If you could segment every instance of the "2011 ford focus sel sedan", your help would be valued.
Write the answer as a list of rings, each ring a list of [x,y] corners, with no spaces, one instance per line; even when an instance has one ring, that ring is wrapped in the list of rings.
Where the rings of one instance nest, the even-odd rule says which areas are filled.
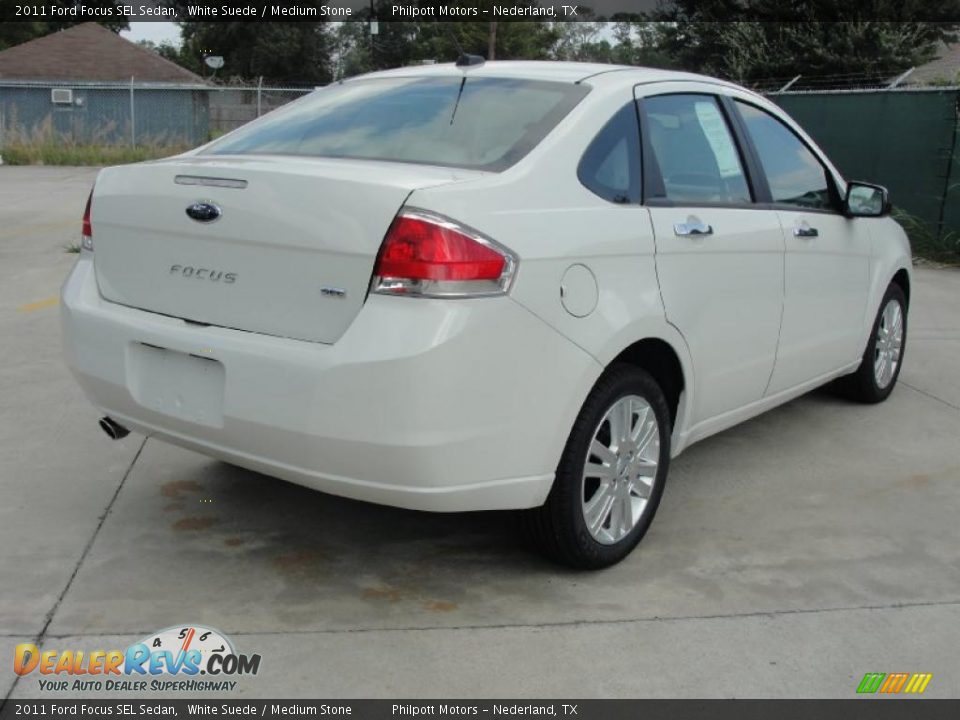
[[[495,62],[400,69],[358,77],[317,91],[198,149],[166,160],[104,169],[96,179],[83,221],[83,250],[61,293],[64,339],[69,365],[113,437],[128,428],[251,469],[340,496],[432,512],[523,508],[536,541],[555,559],[580,567],[605,567],[627,556],[646,532],[662,496],[670,459],[691,444],[835,379],[860,401],[879,402],[891,393],[903,360],[911,271],[910,249],[882,187],[845,180],[807,134],[772,102],[733,84],[696,75],[637,68],[569,63]]]

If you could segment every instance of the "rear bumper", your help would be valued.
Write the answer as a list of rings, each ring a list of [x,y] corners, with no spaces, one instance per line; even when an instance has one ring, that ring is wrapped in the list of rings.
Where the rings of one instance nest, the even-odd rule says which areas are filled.
[[[71,370],[93,404],[129,428],[229,462],[330,493],[376,503],[433,511],[456,511],[535,507],[545,501],[565,439],[586,393],[602,369],[592,358],[508,297],[463,302],[371,296],[347,331],[334,346],[191,324],[178,319],[113,304],[99,297],[91,254],[83,253],[62,289],[62,316],[65,353]],[[143,354],[158,353],[177,358],[207,358],[217,370],[208,379],[171,374],[167,383],[163,364],[144,365]],[[202,414],[189,406],[202,400]],[[219,385],[209,393],[205,382]]]

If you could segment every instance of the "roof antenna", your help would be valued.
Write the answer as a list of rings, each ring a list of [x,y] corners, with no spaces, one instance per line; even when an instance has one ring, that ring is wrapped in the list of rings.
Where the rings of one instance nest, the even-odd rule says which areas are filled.
[[[469,54],[465,53],[456,36],[451,27],[447,26],[450,37],[458,51],[459,55],[455,63],[457,67],[467,68],[474,66],[479,66],[484,64],[485,58],[479,55]]]

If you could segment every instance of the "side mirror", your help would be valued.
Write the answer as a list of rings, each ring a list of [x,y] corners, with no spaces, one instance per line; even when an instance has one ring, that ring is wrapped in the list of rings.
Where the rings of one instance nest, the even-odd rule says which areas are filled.
[[[880,217],[890,213],[891,207],[888,191],[881,186],[863,182],[852,181],[847,184],[846,196],[844,202],[844,213],[849,217]]]

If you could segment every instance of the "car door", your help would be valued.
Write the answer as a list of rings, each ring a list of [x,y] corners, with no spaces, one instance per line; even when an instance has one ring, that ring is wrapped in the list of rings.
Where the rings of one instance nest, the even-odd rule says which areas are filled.
[[[667,319],[684,335],[691,352],[694,368],[693,426],[761,400],[774,366],[782,307],[784,242],[776,212],[757,206],[743,155],[729,123],[728,111],[714,93],[715,85],[702,93],[691,83],[658,84],[656,94],[648,87],[638,86],[644,170],[644,203],[649,209],[656,239],[656,266]]]
[[[776,366],[767,393],[772,394],[792,388],[846,366],[859,357],[869,283],[870,241],[866,224],[842,215],[840,194],[832,173],[808,144],[781,119],[768,110],[737,98],[733,103],[761,167],[771,200],[780,218],[786,247],[784,275],[784,309]]]

